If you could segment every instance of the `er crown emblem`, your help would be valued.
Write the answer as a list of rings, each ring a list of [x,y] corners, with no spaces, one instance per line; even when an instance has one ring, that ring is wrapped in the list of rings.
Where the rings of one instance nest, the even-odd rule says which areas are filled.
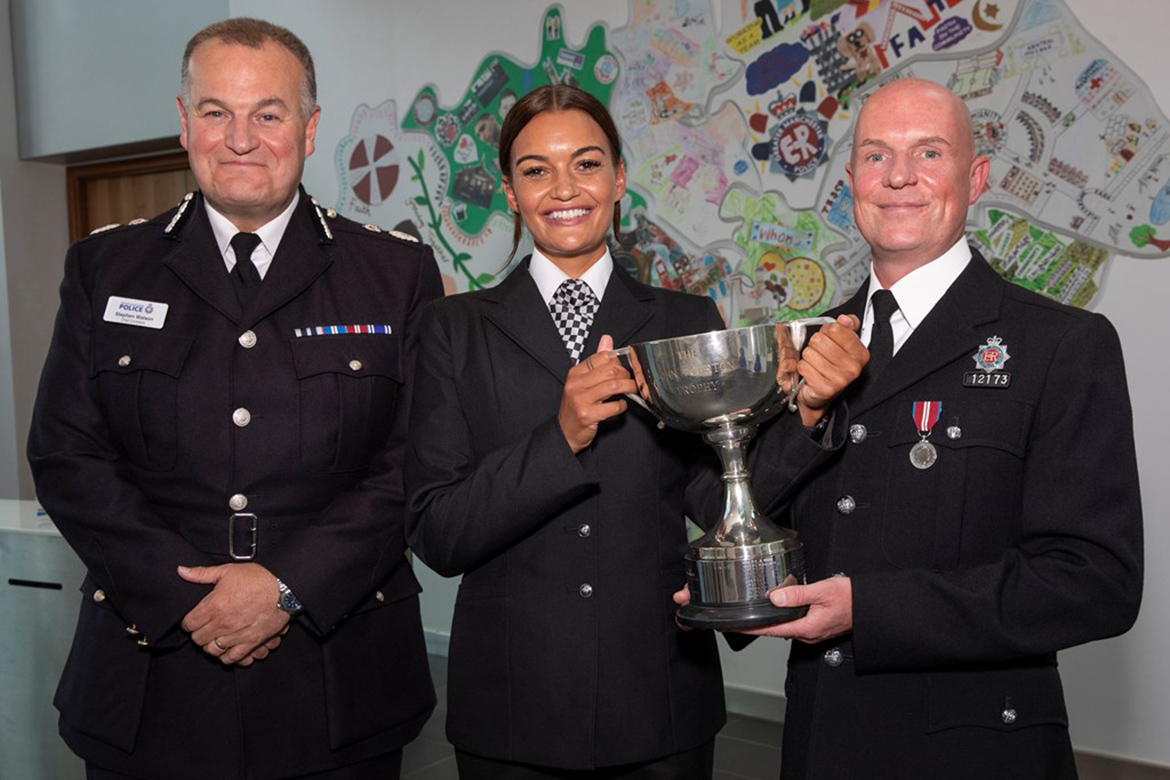
[[[991,373],[1004,368],[1004,363],[1011,357],[1008,353],[1007,345],[1003,344],[1001,337],[993,336],[988,339],[987,343],[979,347],[973,357],[977,367],[987,373]]]

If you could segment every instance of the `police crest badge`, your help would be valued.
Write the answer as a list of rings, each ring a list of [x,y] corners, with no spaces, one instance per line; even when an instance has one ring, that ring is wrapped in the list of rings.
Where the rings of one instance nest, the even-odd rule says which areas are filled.
[[[999,336],[995,335],[988,338],[986,343],[978,347],[972,358],[976,364],[977,370],[965,373],[963,380],[963,387],[1000,388],[1006,388],[1010,385],[1011,374],[1002,371],[1005,363],[1010,357],[1007,346]]]

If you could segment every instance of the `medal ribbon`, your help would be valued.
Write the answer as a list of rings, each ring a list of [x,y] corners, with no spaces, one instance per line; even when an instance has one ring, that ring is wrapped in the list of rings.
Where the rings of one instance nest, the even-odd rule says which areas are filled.
[[[918,401],[913,403],[912,416],[917,430],[924,439],[930,435],[931,431],[941,415],[942,401]]]

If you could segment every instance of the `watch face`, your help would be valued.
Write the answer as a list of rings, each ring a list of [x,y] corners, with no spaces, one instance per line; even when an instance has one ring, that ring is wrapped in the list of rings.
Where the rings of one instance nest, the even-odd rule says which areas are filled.
[[[278,608],[291,614],[295,614],[301,610],[303,606],[289,588],[282,582],[278,581],[279,595],[278,604]]]

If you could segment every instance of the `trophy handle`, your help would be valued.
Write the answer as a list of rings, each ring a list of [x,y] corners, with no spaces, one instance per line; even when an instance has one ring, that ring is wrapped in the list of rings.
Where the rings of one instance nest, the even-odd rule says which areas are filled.
[[[835,318],[822,316],[795,320],[786,323],[791,326],[798,326],[802,328],[820,327],[835,322]],[[793,388],[787,395],[785,399],[785,403],[790,413],[795,413],[798,409],[795,400],[800,390],[803,386],[805,382],[804,378],[800,376],[799,380]]]
[[[623,366],[630,370],[632,376],[637,380],[631,358],[632,351],[630,347],[626,346],[612,350],[620,359],[624,359]],[[654,413],[645,401],[639,396],[635,394],[625,393],[625,397],[635,402],[648,412]]]

